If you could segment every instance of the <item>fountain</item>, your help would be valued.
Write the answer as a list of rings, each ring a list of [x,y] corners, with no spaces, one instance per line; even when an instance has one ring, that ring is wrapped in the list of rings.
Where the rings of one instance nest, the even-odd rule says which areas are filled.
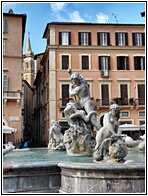
[[[70,127],[62,136],[57,128],[57,135],[53,135],[57,121],[53,121],[54,127],[50,128],[50,138],[48,148],[44,149],[31,149],[28,151],[18,151],[14,150],[3,156],[3,191],[6,193],[32,193],[30,192],[37,193],[145,193],[145,158],[143,148],[143,144],[139,149],[135,144],[135,143],[124,135],[118,133],[118,121],[120,113],[120,107],[116,104],[110,105],[110,111],[104,115],[103,124],[103,128],[96,119],[96,114],[93,110],[93,103],[91,99],[88,85],[83,76],[77,73],[74,73],[69,69],[71,79],[70,92],[70,96],[74,96],[78,98],[77,103],[68,103],[64,111],[65,115]],[[93,127],[95,126],[97,130],[96,139],[93,133]],[[131,144],[129,149],[126,143],[127,141]],[[63,142],[65,146],[65,151],[63,148]],[[57,142],[60,137],[61,139]]]

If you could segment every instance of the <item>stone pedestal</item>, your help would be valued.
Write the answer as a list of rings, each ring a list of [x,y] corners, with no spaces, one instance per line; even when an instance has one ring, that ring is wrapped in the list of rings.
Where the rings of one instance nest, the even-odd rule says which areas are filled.
[[[58,165],[61,169],[61,187],[59,192],[62,193],[121,193],[144,193],[145,191],[145,173],[144,164],[142,163],[136,163],[124,164],[120,163],[116,164],[107,164],[103,163],[103,164],[99,163],[95,164],[83,164],[69,163],[71,164],[63,163],[59,163]]]

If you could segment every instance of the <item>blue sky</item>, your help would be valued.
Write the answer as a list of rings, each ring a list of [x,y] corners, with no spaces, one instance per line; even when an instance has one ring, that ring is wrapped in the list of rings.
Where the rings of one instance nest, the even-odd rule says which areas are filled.
[[[10,8],[13,9],[14,14],[26,14],[27,16],[26,28],[23,52],[26,48],[27,35],[30,31],[30,36],[32,51],[36,54],[44,52],[46,47],[46,39],[42,39],[47,23],[54,22],[77,22],[108,23],[141,24],[145,23],[145,17],[141,17],[141,12],[145,11],[145,2],[137,1],[126,2],[126,1],[122,2],[118,1],[114,2],[89,2],[67,2],[69,1],[62,2],[58,2],[54,1],[54,3],[49,1],[42,2],[38,1],[34,2],[28,2],[18,1],[13,3],[8,1],[6,2],[3,1],[3,12],[8,12]]]

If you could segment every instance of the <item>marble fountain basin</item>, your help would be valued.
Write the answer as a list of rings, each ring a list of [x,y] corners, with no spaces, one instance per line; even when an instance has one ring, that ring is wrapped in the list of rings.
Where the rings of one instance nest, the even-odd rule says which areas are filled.
[[[109,163],[102,161],[94,164],[93,157],[77,156],[70,156],[66,154],[66,151],[50,151],[46,148],[38,149],[29,149],[24,151],[22,150],[14,150],[7,154],[3,156],[3,192],[6,193],[74,193],[145,193],[145,154],[141,152],[136,148],[128,149],[128,154],[125,158],[125,163]]]

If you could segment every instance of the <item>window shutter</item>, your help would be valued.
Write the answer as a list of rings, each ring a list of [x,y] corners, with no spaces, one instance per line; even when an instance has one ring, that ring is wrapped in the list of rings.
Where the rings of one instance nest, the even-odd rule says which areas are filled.
[[[145,104],[145,100],[142,99],[145,98],[145,85],[144,84],[140,84],[139,86],[138,84],[138,95],[139,101],[139,105],[144,105]]]
[[[107,36],[107,45],[110,46],[110,33],[108,31]]]
[[[145,33],[142,33],[142,46],[145,46]]]
[[[121,90],[121,98],[124,98],[122,99],[128,98],[128,96],[127,85],[122,85],[120,86]]]
[[[135,46],[135,33],[132,33],[133,46]]]
[[[129,57],[126,57],[126,70],[129,70]]]
[[[117,56],[117,70],[120,70],[120,58],[121,57]]]
[[[89,61],[88,56],[82,56],[82,69],[84,70],[88,70],[89,68]]]
[[[61,38],[62,34],[61,31],[60,33],[59,31],[59,45],[62,45],[62,36]]]
[[[100,33],[98,31],[97,36],[98,41],[97,39],[98,42],[98,45],[100,45]]]
[[[64,55],[62,57],[62,69],[67,69],[68,68],[67,63],[68,65],[68,56]]]
[[[69,85],[65,85],[67,84],[63,85],[62,86],[62,99],[69,98]],[[62,100],[62,105],[65,106],[69,101],[70,100]]]
[[[8,78],[7,74],[3,74],[3,91],[7,91],[8,89]]]
[[[128,33],[125,33],[125,46],[128,46]]]
[[[91,45],[91,32],[89,32],[88,35],[88,45]]]
[[[6,33],[8,32],[8,22],[5,18],[3,21],[3,32]]]
[[[101,85],[102,101],[102,105],[109,105],[109,92],[108,85]]]
[[[145,70],[145,57],[143,57],[143,70]]]
[[[110,56],[108,56],[108,70],[112,69],[110,67]]]
[[[101,56],[98,57],[99,66],[99,70],[101,70]]]
[[[78,36],[78,42],[80,46],[81,44],[81,33],[79,31]]]
[[[137,64],[137,57],[134,57],[134,69],[137,70],[138,69]]]
[[[71,45],[71,32],[69,32],[69,45]]]
[[[116,41],[116,46],[118,46],[118,33],[115,33]]]

